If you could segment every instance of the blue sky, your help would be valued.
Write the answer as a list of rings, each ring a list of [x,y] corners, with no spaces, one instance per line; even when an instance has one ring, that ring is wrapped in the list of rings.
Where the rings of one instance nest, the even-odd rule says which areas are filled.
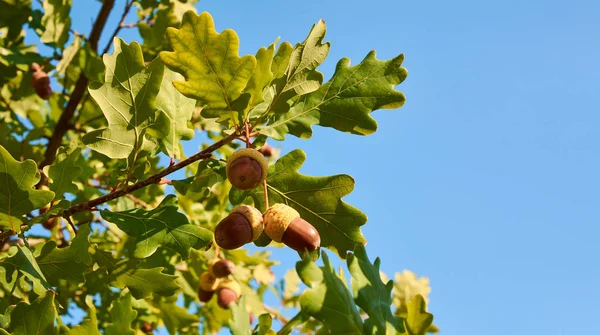
[[[373,48],[381,60],[405,53],[409,78],[398,87],[408,98],[402,109],[375,111],[380,128],[373,136],[359,137],[316,126],[312,140],[293,139],[274,143],[286,152],[301,147],[309,156],[301,172],[312,175],[351,174],[356,180],[356,189],[346,200],[370,216],[363,230],[368,240],[368,255],[382,257],[382,270],[389,275],[406,268],[431,279],[430,309],[444,335],[551,334],[599,333],[600,296],[598,256],[600,168],[600,126],[598,83],[600,79],[600,46],[598,42],[600,2],[594,1],[469,1],[437,2],[377,0],[365,1],[227,1],[205,0],[196,5],[199,11],[210,11],[218,29],[233,28],[241,39],[240,54],[252,53],[280,36],[282,41],[301,42],[317,19],[324,19],[328,26],[327,40],[333,44],[328,59],[320,69],[330,78],[337,60],[347,55],[355,65]],[[97,10],[97,2],[74,1],[74,29],[87,32]],[[282,261],[277,273],[293,267],[297,254],[277,249],[274,255]],[[101,46],[118,21],[122,4],[118,4],[109,21]],[[126,41],[138,38],[134,29],[121,34]],[[188,153],[195,151],[199,143],[191,142],[185,147]]]

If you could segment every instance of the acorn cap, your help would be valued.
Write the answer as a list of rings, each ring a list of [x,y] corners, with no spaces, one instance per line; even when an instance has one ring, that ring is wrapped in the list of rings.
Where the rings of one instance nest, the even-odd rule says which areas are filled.
[[[219,287],[219,283],[215,277],[208,272],[203,272],[199,279],[199,286],[202,290],[210,292],[214,291]]]
[[[300,217],[300,214],[293,208],[281,203],[272,205],[265,213],[263,217],[264,225],[264,229],[267,235],[273,240],[280,243],[282,242],[284,233],[289,225],[295,218]]]
[[[250,223],[252,230],[252,237],[250,242],[255,241],[262,234],[264,227],[263,220],[263,216],[261,212],[257,209],[251,206],[247,205],[242,205],[233,209],[231,213],[238,213],[243,214]]]
[[[265,158],[262,153],[261,153],[255,149],[251,148],[244,148],[236,151],[230,156],[227,162],[226,169],[226,173],[229,180],[230,168],[233,162],[237,159],[243,157],[248,157],[252,159],[258,163],[261,167],[262,173],[261,184],[267,178],[268,170],[268,164]]]
[[[229,289],[236,293],[238,297],[238,299],[241,295],[241,288],[238,282],[234,280],[230,279],[222,280],[218,287],[217,290],[225,289]]]

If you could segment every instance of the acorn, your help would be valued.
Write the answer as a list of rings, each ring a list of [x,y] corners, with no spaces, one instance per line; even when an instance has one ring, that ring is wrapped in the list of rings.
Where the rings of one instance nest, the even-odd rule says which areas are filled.
[[[299,252],[307,251],[311,252],[319,248],[321,240],[318,231],[309,223],[300,217],[299,213],[292,208],[284,204],[278,203],[270,207],[264,214],[265,233],[272,239],[277,242],[282,242],[289,247]]]
[[[241,206],[234,208],[230,214],[219,223],[215,229],[215,241],[220,247],[227,250],[236,249],[247,243],[254,241],[260,236],[264,228],[262,215],[259,210],[251,206],[245,205],[241,205]]]
[[[266,179],[268,169],[267,162],[262,154],[256,150],[251,148],[245,148],[234,152],[228,160],[226,170],[227,178],[235,188],[242,190],[249,190],[257,187]]]
[[[200,277],[199,280],[198,297],[201,302],[208,302],[212,297],[215,291],[219,286],[219,282],[213,275],[208,272],[204,272]]]
[[[214,277],[219,278],[227,277],[229,275],[233,273],[235,267],[234,263],[229,260],[221,259],[211,262],[211,263],[209,267],[209,271]]]
[[[50,84],[50,80],[47,74],[41,69],[40,65],[34,62],[30,65],[30,70],[32,73],[32,84],[38,96],[44,100],[48,100],[52,94],[52,90]]]
[[[146,322],[144,322],[140,329],[143,333],[151,333],[153,329],[152,325]]]
[[[58,219],[56,217],[52,217],[42,223],[42,226],[48,230],[52,230],[57,224],[58,223]]]
[[[241,294],[241,287],[236,281],[232,280],[224,280],[219,286],[217,290],[217,301],[219,306],[224,309],[228,309],[231,304],[237,301]]]
[[[271,146],[267,143],[265,143],[258,151],[266,157],[271,157],[273,153],[273,147]]]

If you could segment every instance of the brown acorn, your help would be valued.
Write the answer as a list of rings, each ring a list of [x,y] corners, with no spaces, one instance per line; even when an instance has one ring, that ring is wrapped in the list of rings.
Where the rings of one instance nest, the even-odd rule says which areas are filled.
[[[209,267],[209,271],[214,277],[219,278],[227,277],[229,275],[233,273],[235,267],[234,263],[228,260],[223,259],[219,259],[211,263]]]
[[[144,322],[140,329],[143,333],[151,333],[153,329],[152,325],[146,322]]]
[[[271,146],[267,143],[265,143],[258,151],[266,157],[271,157],[273,153],[273,147]]]
[[[229,309],[230,305],[238,300],[241,294],[241,287],[236,281],[232,280],[224,280],[219,286],[217,290],[217,301],[219,306],[224,309]]]
[[[50,84],[50,80],[48,76],[41,68],[38,63],[31,63],[30,69],[32,73],[32,84],[38,96],[44,100],[48,100],[52,94],[52,90]]]
[[[228,160],[226,168],[227,178],[235,188],[242,190],[249,190],[258,187],[266,179],[268,169],[267,162],[262,154],[256,150],[251,148],[245,148],[234,152]]]
[[[236,249],[247,243],[254,241],[260,236],[264,228],[262,214],[254,207],[246,205],[242,205],[233,209],[231,213],[219,223],[215,229],[215,241],[220,247],[227,250]]]
[[[214,295],[214,291],[204,291],[203,289],[199,288],[198,291],[198,297],[200,301],[201,302],[205,303],[211,300],[212,296]]]
[[[50,230],[51,230],[56,226],[58,222],[58,218],[54,217],[52,217],[42,223],[42,226],[47,229]]]
[[[265,233],[272,239],[277,242],[282,242],[289,247],[299,252],[307,251],[311,252],[319,248],[321,240],[318,231],[309,223],[300,217],[299,213],[292,208],[284,204],[279,203],[272,206],[265,212],[264,217]]]
[[[198,297],[201,302],[208,302],[212,297],[216,289],[218,288],[219,284],[218,280],[212,274],[208,272],[203,272],[199,279]]]

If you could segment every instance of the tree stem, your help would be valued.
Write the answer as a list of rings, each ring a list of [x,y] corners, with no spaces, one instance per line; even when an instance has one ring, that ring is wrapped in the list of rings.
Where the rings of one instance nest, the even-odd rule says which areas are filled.
[[[159,183],[163,177],[167,175],[183,168],[190,164],[202,159],[206,159],[212,155],[212,152],[227,144],[240,135],[234,132],[226,137],[214,143],[210,146],[184,160],[169,166],[163,170],[143,180],[137,182],[105,195],[89,201],[71,206],[62,212],[52,217],[66,217],[78,212],[90,210],[102,204],[140,189],[149,185]]]

